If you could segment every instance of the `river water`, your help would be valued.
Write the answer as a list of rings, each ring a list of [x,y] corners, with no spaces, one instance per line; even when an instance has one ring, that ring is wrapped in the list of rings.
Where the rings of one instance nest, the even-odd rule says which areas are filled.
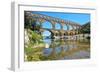
[[[83,40],[79,41],[73,40],[75,41],[61,40],[56,40],[46,39],[43,41],[47,44],[49,44],[49,48],[45,48],[42,50],[43,54],[43,56],[48,57],[49,57],[53,60],[57,60],[68,59],[83,59],[90,58],[90,44],[88,40]]]
[[[42,40],[44,41],[44,43],[49,45],[49,47],[47,48],[43,47],[33,48],[33,51],[32,51],[28,53],[27,54],[27,61],[40,61],[55,60],[65,60],[80,59],[89,59],[90,57],[90,41],[88,40],[72,40],[74,41],[66,40],[57,40],[47,39]]]

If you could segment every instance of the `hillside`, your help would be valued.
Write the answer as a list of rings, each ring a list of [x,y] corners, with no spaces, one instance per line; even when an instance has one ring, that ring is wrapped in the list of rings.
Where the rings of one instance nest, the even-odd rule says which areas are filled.
[[[80,33],[89,33],[90,35],[90,22],[88,22],[82,26],[80,30]]]

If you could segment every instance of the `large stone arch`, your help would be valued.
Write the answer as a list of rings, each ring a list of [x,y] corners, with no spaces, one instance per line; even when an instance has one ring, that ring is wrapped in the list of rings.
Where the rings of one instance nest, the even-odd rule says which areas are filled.
[[[42,28],[40,30],[41,33],[45,31],[49,31],[51,34],[51,38],[54,39],[55,33],[55,31],[53,30]]]
[[[68,29],[67,30],[68,26],[66,25],[67,24],[63,25],[63,30],[67,31]]]
[[[52,26],[51,22],[47,21],[44,21],[41,25],[42,28],[51,29],[53,29],[53,24]]]
[[[61,30],[62,29],[62,25],[59,23],[57,23],[53,26],[55,26],[55,30]],[[57,28],[56,29],[56,27],[57,27]]]

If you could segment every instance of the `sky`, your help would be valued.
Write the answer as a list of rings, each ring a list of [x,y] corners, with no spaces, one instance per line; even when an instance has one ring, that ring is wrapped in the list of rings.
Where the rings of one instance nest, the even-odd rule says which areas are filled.
[[[64,20],[68,20],[81,24],[79,25],[84,25],[86,23],[90,21],[90,14],[80,13],[66,13],[62,12],[64,13],[60,12],[32,12],[38,14],[42,14],[50,16],[57,18],[64,19]],[[51,30],[52,26],[49,22],[44,22],[42,25],[43,28],[50,28]],[[51,33],[48,31],[44,31],[43,34],[43,36],[49,36]],[[60,24],[56,24],[55,27],[57,29],[61,29],[61,28]],[[64,28],[62,29],[67,30],[67,27],[65,26],[62,27]]]

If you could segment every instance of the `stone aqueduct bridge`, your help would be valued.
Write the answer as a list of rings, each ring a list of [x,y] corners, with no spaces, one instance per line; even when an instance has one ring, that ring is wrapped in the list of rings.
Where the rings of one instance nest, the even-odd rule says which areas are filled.
[[[60,19],[61,18],[57,18],[49,16],[46,15],[33,13],[28,11],[28,12],[25,13],[25,14],[28,20],[29,19],[30,20],[30,24],[32,24],[32,21],[35,21],[40,23],[41,24],[47,21],[51,23],[52,27],[52,29],[44,28],[41,27],[40,30],[42,32],[45,30],[47,30],[51,32],[51,35],[53,32],[53,36],[61,36],[59,37],[66,36],[71,36],[79,34],[79,30],[81,27],[82,26],[78,23],[72,21]],[[56,29],[55,26],[56,24],[60,24],[61,28],[62,29]],[[63,27],[64,26],[68,27],[67,28],[67,30],[64,30]]]

